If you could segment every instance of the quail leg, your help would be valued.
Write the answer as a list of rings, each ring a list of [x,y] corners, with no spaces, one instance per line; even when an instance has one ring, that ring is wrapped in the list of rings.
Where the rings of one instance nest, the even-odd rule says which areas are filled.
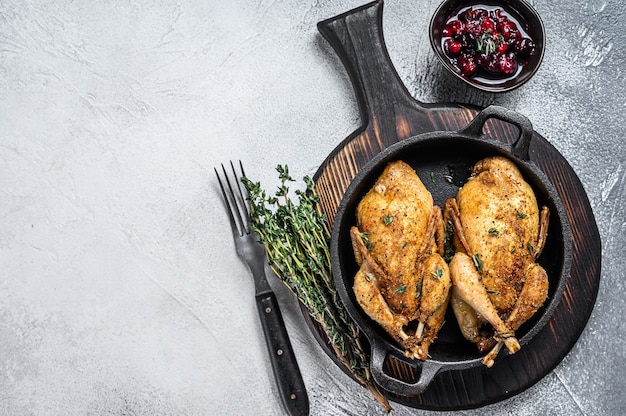
[[[494,338],[498,341],[503,341],[510,353],[514,353],[518,351],[520,347],[519,343],[510,327],[503,322],[490,300],[484,285],[480,281],[480,276],[476,270],[472,259],[467,255],[463,253],[456,253],[450,264],[450,271],[453,283],[453,289],[456,294],[467,303],[479,314],[491,324],[495,330]]]

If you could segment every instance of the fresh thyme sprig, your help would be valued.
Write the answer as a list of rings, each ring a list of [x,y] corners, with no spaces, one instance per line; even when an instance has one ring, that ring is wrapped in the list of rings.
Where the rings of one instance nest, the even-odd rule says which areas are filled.
[[[276,169],[281,183],[274,195],[270,195],[262,189],[260,183],[251,181],[245,177],[241,179],[249,194],[250,206],[250,226],[260,235],[260,241],[265,247],[269,265],[275,273],[291,290],[307,309],[311,317],[321,326],[338,358],[350,371],[359,382],[366,386],[387,412],[392,410],[388,401],[380,392],[371,379],[367,357],[361,344],[359,330],[351,320],[341,302],[332,280],[331,263],[329,248],[330,232],[326,218],[317,207],[319,197],[314,190],[314,181],[306,175],[303,180],[306,186],[305,190],[295,190],[297,203],[291,197],[289,184],[295,180],[290,176],[287,166],[278,165]]]

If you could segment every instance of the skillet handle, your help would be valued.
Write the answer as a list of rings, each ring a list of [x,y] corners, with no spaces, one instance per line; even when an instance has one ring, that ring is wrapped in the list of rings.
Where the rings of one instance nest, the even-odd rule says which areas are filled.
[[[428,360],[423,362],[418,360],[412,360],[409,362],[402,360],[404,363],[409,365],[419,372],[419,379],[414,383],[408,383],[393,377],[384,372],[384,364],[387,357],[387,350],[380,345],[377,340],[371,340],[371,350],[370,371],[375,382],[385,390],[396,395],[407,397],[413,397],[423,393],[431,382],[441,369],[441,364]]]
[[[481,135],[483,127],[486,121],[491,118],[495,118],[512,124],[520,129],[520,135],[511,148],[511,153],[522,160],[529,161],[529,149],[533,134],[533,126],[529,119],[519,113],[503,107],[492,105],[481,111],[474,119],[462,132],[475,136]]]

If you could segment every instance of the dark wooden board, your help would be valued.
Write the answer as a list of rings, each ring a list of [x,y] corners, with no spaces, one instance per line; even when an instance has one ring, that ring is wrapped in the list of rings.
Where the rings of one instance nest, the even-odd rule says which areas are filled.
[[[530,150],[530,157],[552,183],[563,202],[570,224],[573,242],[572,265],[568,283],[560,303],[546,326],[516,354],[497,361],[491,369],[480,367],[467,370],[445,372],[438,374],[425,392],[413,398],[402,397],[383,391],[390,400],[417,408],[445,410],[480,407],[513,396],[533,385],[551,371],[573,347],[588,321],[598,292],[601,262],[601,244],[598,229],[586,194],[577,176],[567,161],[545,138],[535,132]],[[382,32],[382,0],[374,2],[319,23],[318,28],[340,57],[351,78],[363,122],[362,126],[347,138],[328,156],[315,175],[316,189],[321,197],[321,208],[332,223],[339,204],[346,189],[360,168],[383,149],[396,142],[424,132],[458,130],[466,126],[481,109],[475,106],[456,104],[426,104],[413,99],[397,74],[387,53]],[[513,142],[518,136],[517,128],[507,123],[493,119],[485,125],[485,133],[507,143]],[[397,360],[388,359],[384,370],[401,381],[413,382],[416,377],[413,368]],[[337,364],[342,366],[329,348],[319,328],[309,320],[309,324],[320,344]]]

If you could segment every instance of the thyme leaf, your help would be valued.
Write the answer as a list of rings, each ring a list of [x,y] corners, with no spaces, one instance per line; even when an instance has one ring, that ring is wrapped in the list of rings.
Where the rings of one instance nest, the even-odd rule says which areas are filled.
[[[479,274],[482,273],[482,270],[484,263],[480,258],[480,254],[477,253],[472,256],[472,259],[477,270]]]
[[[432,274],[435,279],[439,279],[441,278],[443,274],[443,270],[439,268],[436,268],[434,272]]]
[[[487,55],[492,54],[496,49],[496,43],[492,35],[492,31],[488,30],[480,36],[477,40],[477,50]]]
[[[395,217],[396,216],[384,216],[382,219],[383,223],[386,225],[390,225],[393,221]]]
[[[370,233],[366,232],[362,232],[361,231],[360,236],[363,242],[367,249],[367,250],[371,251],[373,249],[373,245],[369,239],[369,237],[368,239]]]

